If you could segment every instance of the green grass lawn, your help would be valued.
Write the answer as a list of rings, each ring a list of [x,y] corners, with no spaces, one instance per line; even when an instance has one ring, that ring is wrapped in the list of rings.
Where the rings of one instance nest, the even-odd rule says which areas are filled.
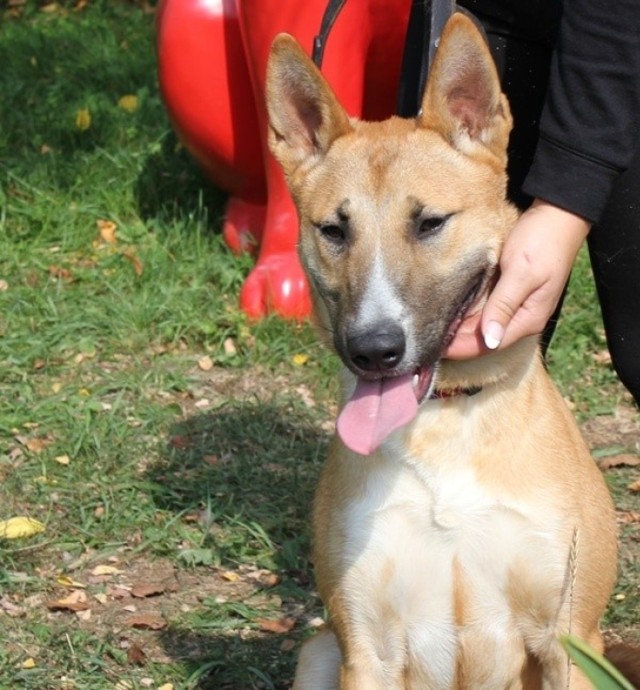
[[[46,527],[32,538],[0,539],[0,690],[187,688],[288,688],[300,642],[317,627],[322,611],[314,594],[309,559],[309,507],[315,481],[332,430],[335,362],[316,343],[310,328],[270,320],[250,325],[237,308],[237,295],[251,260],[228,253],[218,234],[224,199],[198,172],[171,132],[156,84],[152,15],[137,2],[114,1],[0,3],[0,519],[30,515]],[[564,317],[550,355],[550,368],[590,434],[599,457],[638,451],[636,418],[603,353],[605,348],[585,257],[580,258]],[[618,467],[607,472],[619,506],[623,531],[621,576],[606,624],[626,638],[638,639],[640,499],[627,488],[639,475],[636,467]]]

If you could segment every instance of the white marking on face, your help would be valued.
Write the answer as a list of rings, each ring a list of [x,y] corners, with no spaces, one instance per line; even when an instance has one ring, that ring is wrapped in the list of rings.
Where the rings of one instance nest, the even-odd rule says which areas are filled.
[[[415,350],[413,320],[391,279],[383,254],[381,246],[378,240],[367,285],[363,293],[355,321],[355,327],[359,330],[364,330],[386,320],[392,320],[402,327],[406,341],[406,361],[412,361]]]

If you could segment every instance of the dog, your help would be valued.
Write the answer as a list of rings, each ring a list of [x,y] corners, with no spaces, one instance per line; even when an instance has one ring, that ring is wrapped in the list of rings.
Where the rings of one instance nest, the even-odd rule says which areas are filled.
[[[501,248],[518,212],[506,199],[506,149],[512,122],[492,57],[479,30],[468,17],[455,13],[444,28],[417,118],[368,123],[349,117],[318,70],[291,36],[279,35],[273,45],[266,74],[270,149],[283,168],[300,219],[300,258],[310,284],[318,332],[345,364],[341,413],[314,503],[314,561],[318,590],[329,614],[328,627],[303,645],[294,682],[295,690],[587,689],[593,686],[564,653],[558,637],[571,632],[602,652],[599,624],[616,576],[616,533],[614,509],[607,488],[566,405],[544,368],[536,337],[527,337],[510,347],[470,361],[448,361],[443,355],[464,318],[480,311],[495,281]]]

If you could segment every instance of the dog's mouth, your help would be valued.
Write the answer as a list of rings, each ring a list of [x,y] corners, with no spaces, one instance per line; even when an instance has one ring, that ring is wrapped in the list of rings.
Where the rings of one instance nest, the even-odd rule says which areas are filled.
[[[370,455],[396,430],[405,425],[415,418],[419,406],[432,392],[435,386],[436,373],[439,360],[455,336],[466,315],[475,304],[486,282],[484,272],[473,282],[463,298],[445,333],[439,355],[434,362],[421,365],[412,372],[395,374],[370,380],[359,377],[353,394],[342,409],[337,421],[337,431],[344,444],[353,451],[362,455]]]

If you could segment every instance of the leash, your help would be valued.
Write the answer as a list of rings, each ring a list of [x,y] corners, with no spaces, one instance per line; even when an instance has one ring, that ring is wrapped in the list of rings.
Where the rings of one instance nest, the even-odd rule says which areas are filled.
[[[447,21],[457,9],[455,0],[413,0],[405,42],[401,87],[404,82],[407,70],[413,74],[416,65],[420,65],[418,83],[410,86],[415,92],[415,98],[420,98],[443,30]],[[327,39],[337,18],[347,0],[329,0],[322,17],[319,33],[313,38],[312,59],[319,69],[322,64]]]
[[[314,37],[312,51],[312,59],[318,68],[321,68],[327,38],[336,20],[346,1],[347,0],[329,0],[322,18],[319,34]]]

